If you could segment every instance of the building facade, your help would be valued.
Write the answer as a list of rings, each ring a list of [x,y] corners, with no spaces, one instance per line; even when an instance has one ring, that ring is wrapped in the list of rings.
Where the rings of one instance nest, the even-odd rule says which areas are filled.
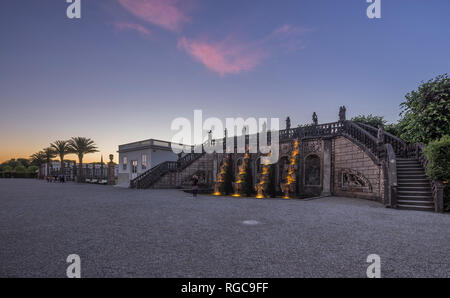
[[[172,143],[166,141],[151,139],[146,140],[122,145],[119,145],[118,155],[119,153],[118,180],[118,185],[128,186],[133,179],[157,165],[167,161],[177,161],[180,156],[172,151]]]

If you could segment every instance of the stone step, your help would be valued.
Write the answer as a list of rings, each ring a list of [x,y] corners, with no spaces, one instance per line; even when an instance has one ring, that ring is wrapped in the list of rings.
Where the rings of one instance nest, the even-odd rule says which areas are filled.
[[[396,160],[397,164],[411,164],[420,165],[421,163],[417,160],[401,160],[398,159]]]
[[[429,183],[429,180],[426,178],[411,178],[397,177],[398,182],[401,183]]]
[[[433,207],[434,207],[434,202],[432,201],[427,201],[409,200],[397,200],[398,205],[407,205],[412,206],[410,205],[416,206]]]
[[[397,162],[397,167],[418,167],[422,168],[422,165],[418,163],[407,163]]]
[[[397,165],[397,170],[404,170],[402,171],[409,170],[422,170],[424,169],[420,166],[403,165]]]
[[[399,182],[398,180],[398,188],[405,187],[405,188],[414,187],[419,187],[430,188],[431,186],[431,185],[428,180],[424,180],[421,182],[417,181],[409,182],[405,182],[403,181]]]
[[[425,192],[430,193],[432,192],[431,187],[432,186],[428,185],[422,186],[413,184],[412,186],[399,185],[397,189],[398,189],[398,192],[419,192]]]
[[[434,212],[434,207],[425,206],[421,206],[405,205],[398,204],[397,207],[398,209],[405,210],[425,211],[429,211]]]
[[[426,175],[425,174],[421,174],[417,173],[418,174],[412,173],[414,174],[404,173],[397,173],[398,180],[407,179],[427,179]]]
[[[397,155],[396,160],[399,161],[407,162],[410,161],[418,162],[420,161],[416,158],[410,158],[398,157]]]
[[[398,194],[397,196],[397,200],[432,200],[433,202],[433,199],[432,194],[426,195],[412,195],[402,194]]]
[[[398,169],[397,172],[398,175],[402,175],[415,174],[421,174],[425,175],[425,171],[423,169],[407,170]]]
[[[419,166],[413,166],[407,165],[409,166],[405,166],[399,165],[401,166],[397,166],[397,170],[407,171],[408,170],[420,170],[424,171],[423,167]]]
[[[398,192],[397,193],[397,197],[401,198],[405,197],[410,198],[426,198],[431,200],[433,197],[432,193],[430,192],[424,191],[426,192],[421,192],[415,191],[417,192],[411,191],[400,191]]]

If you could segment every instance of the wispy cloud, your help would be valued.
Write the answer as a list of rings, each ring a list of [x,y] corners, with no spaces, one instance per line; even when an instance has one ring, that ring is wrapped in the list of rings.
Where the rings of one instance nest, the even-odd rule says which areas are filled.
[[[133,23],[121,22],[117,22],[113,24],[115,28],[121,31],[125,31],[129,30],[136,31],[142,35],[147,36],[153,35],[152,34],[152,32],[150,30],[143,26],[138,24]]]
[[[181,9],[179,4],[179,0],[117,0],[121,5],[130,12],[139,18],[143,20],[172,31],[177,31],[181,28],[183,24],[189,21],[189,19]]]
[[[268,36],[261,42],[268,44],[273,44],[280,48],[285,50],[288,52],[295,52],[304,49],[305,45],[303,39],[304,35],[308,33],[313,31],[313,29],[301,27],[294,26],[292,25],[286,24],[276,29]]]
[[[303,49],[305,47],[301,36],[312,30],[306,29],[289,25],[283,25],[275,30],[264,38],[260,40],[249,42],[239,42],[230,37],[222,41],[216,42],[205,39],[189,39],[185,37],[180,38],[178,42],[178,47],[184,50],[191,56],[209,69],[223,76],[231,74],[237,74],[254,69],[266,58],[271,55],[280,51],[293,52]]]
[[[183,37],[178,40],[178,47],[184,50],[196,60],[204,64],[207,68],[224,76],[230,74],[238,74],[252,69],[258,65],[266,55],[263,51],[255,48],[251,45],[236,42],[229,38],[219,42],[212,42],[205,40],[193,40]]]

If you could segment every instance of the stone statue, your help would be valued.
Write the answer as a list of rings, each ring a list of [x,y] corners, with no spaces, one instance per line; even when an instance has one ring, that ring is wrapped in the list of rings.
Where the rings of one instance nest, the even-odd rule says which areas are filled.
[[[289,115],[286,120],[286,130],[289,130],[291,127],[291,121]]]
[[[346,119],[346,108],[345,106],[341,106],[339,110],[339,121],[345,121]]]
[[[212,131],[211,129],[208,133],[208,144],[211,145],[212,145]]]
[[[226,128],[224,130],[224,138],[227,139],[228,132]]]
[[[383,144],[384,142],[384,134],[383,130],[381,126],[378,126],[377,141],[378,144]]]
[[[312,117],[313,123],[314,125],[318,125],[318,117],[316,113],[317,112],[314,112]]]

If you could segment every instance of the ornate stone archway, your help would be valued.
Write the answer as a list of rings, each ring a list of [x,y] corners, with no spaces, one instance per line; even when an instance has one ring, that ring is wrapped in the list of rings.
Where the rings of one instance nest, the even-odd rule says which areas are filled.
[[[307,186],[321,186],[321,160],[319,155],[315,154],[310,154],[305,158],[304,163],[304,185]]]

